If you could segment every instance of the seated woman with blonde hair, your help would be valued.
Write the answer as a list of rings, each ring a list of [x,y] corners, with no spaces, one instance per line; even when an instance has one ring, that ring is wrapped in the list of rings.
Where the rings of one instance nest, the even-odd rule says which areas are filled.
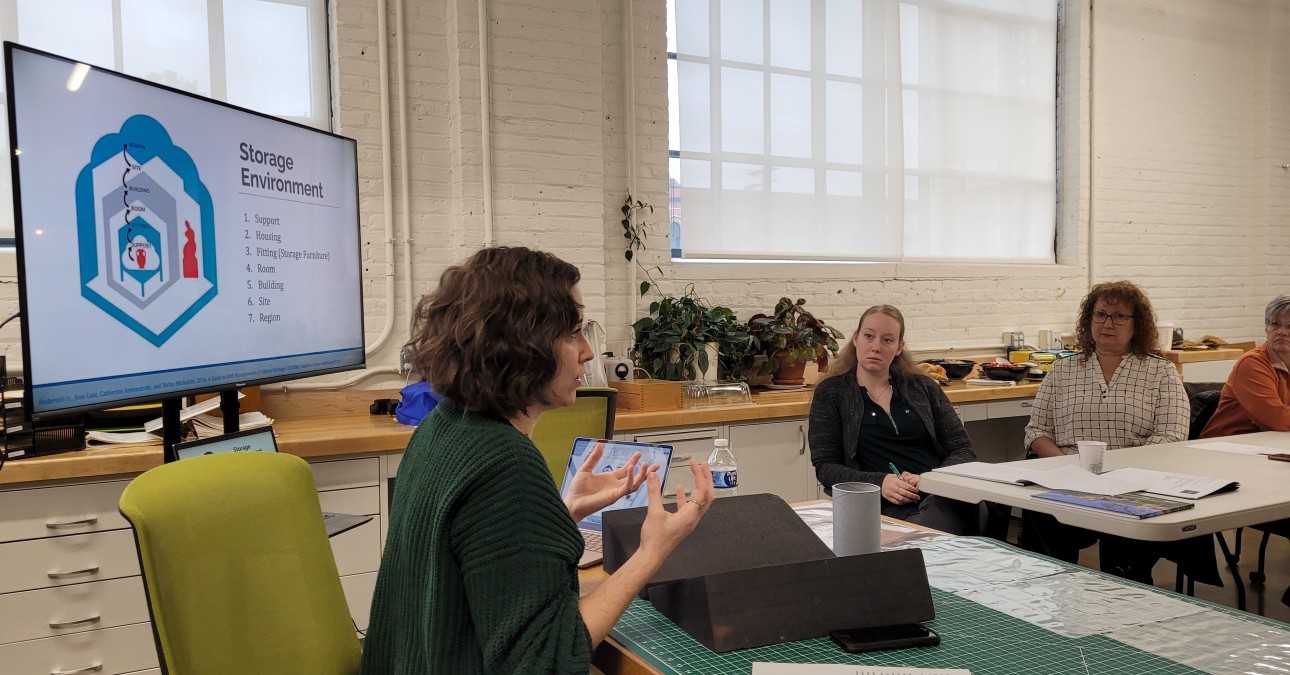
[[[859,481],[881,486],[882,515],[961,535],[974,523],[976,506],[919,492],[920,474],[938,467],[976,461],[970,438],[938,383],[916,371],[904,344],[905,322],[899,309],[889,305],[875,305],[864,312],[850,342],[842,350],[828,377],[817,385],[810,410],[809,433],[812,460],[819,481],[830,493],[836,483]]]

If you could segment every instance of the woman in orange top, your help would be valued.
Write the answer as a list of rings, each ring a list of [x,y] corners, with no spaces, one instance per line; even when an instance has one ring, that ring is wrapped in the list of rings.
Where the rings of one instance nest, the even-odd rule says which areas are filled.
[[[1290,352],[1290,295],[1283,294],[1270,301],[1265,310],[1266,342],[1243,355],[1234,366],[1222,390],[1219,402],[1214,414],[1200,435],[1201,439],[1264,431],[1290,431]]]

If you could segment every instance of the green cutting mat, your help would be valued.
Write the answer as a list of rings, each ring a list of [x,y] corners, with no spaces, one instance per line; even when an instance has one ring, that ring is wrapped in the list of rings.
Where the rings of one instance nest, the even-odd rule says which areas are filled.
[[[664,674],[692,674],[749,673],[753,662],[840,663],[933,668],[969,668],[974,674],[1043,673],[1048,675],[1101,673],[1134,674],[1184,674],[1201,672],[1098,635],[1076,639],[1067,638],[948,593],[932,589],[938,619],[925,623],[943,638],[939,647],[852,654],[842,651],[826,637],[717,654],[700,644],[643,600],[636,599],[614,629],[613,636]]]
[[[611,633],[617,640],[663,673],[715,675],[726,673],[749,673],[753,662],[857,664],[933,668],[968,668],[976,675],[991,675],[1013,673],[1042,673],[1046,675],[1109,673],[1120,675],[1153,674],[1186,674],[1203,672],[1097,634],[1078,638],[1066,637],[939,589],[932,589],[937,619],[925,623],[943,638],[939,647],[852,654],[842,651],[826,637],[717,654],[712,652],[658,612],[646,601],[636,598]],[[1284,624],[1191,598],[1173,596],[1216,611],[1284,629]],[[1069,571],[1089,571],[1063,565]]]

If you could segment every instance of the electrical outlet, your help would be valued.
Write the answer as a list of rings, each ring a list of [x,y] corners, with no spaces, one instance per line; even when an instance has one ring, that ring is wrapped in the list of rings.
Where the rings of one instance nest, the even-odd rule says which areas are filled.
[[[408,349],[406,346],[400,349],[400,358],[399,371],[400,375],[408,375],[412,373],[414,369],[410,359],[410,354]]]

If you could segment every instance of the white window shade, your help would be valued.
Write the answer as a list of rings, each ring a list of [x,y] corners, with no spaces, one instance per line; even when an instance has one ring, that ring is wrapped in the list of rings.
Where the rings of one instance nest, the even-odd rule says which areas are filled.
[[[679,227],[684,258],[876,260],[917,259],[1054,260],[1057,1],[733,0],[674,0],[675,54],[673,116],[674,179],[679,186]]]

